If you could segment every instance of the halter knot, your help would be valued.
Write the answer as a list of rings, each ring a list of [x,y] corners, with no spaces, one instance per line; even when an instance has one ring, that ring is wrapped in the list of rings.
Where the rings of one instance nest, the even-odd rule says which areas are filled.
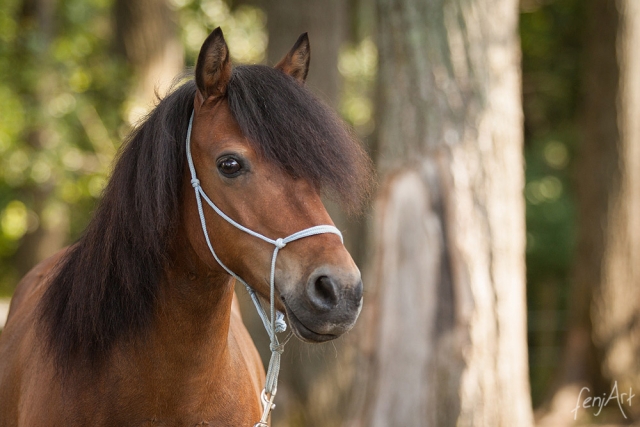
[[[273,353],[282,354],[284,350],[284,345],[285,347],[286,341],[285,343],[273,344],[275,343],[270,343],[270,349]]]
[[[200,186],[200,182],[197,178],[193,178],[191,181],[191,183],[192,187],[196,188]]]
[[[275,242],[275,246],[279,249],[281,249],[285,247],[286,245],[283,238],[278,238]]]

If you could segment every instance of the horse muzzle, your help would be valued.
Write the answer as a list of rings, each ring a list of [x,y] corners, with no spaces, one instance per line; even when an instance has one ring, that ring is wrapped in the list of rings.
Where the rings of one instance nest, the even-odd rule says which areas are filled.
[[[309,276],[305,285],[296,288],[297,292],[288,294],[281,294],[281,299],[285,307],[290,326],[297,337],[304,341],[311,342],[325,342],[336,338],[348,331],[353,327],[362,308],[363,295],[363,286],[359,271],[344,273],[325,266],[315,269]]]

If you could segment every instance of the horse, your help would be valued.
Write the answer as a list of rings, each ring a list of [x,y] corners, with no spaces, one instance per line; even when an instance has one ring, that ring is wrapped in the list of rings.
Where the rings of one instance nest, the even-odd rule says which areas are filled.
[[[5,328],[0,337],[0,426],[252,426],[264,415],[265,371],[251,338],[242,322],[234,282],[243,279],[262,300],[271,300],[273,308],[285,314],[294,335],[306,342],[325,342],[351,330],[361,309],[363,288],[360,273],[345,247],[321,200],[325,195],[339,201],[347,212],[358,212],[371,191],[372,171],[370,160],[357,138],[329,107],[312,95],[304,84],[309,69],[310,45],[305,33],[275,67],[254,64],[232,67],[223,33],[218,27],[205,39],[196,62],[195,78],[176,86],[129,135],[120,150],[110,178],[87,229],[78,241],[37,265],[17,285]],[[203,196],[218,210],[202,206]]]

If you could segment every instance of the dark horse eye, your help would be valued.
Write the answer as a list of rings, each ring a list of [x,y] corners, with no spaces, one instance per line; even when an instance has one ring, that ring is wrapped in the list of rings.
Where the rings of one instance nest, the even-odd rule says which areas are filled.
[[[219,170],[224,176],[229,177],[236,177],[242,169],[241,164],[236,159],[227,157],[219,160],[217,166]]]

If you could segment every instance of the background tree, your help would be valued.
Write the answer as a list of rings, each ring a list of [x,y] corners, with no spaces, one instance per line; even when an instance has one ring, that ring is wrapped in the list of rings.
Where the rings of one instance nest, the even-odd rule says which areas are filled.
[[[267,16],[267,28],[269,39],[267,50],[267,62],[272,65],[278,62],[289,50],[299,35],[308,31],[312,44],[312,57],[313,65],[310,69],[307,84],[321,97],[335,108],[339,105],[341,78],[338,68],[338,55],[348,33],[349,13],[349,2],[336,0],[305,0],[301,1],[293,0],[280,0],[258,2],[263,8]]]
[[[525,311],[523,173],[517,2],[511,1],[424,2],[413,0],[381,0],[377,2],[379,63],[378,79],[376,158],[382,177],[382,188],[376,204],[375,251],[369,272],[364,321],[368,328],[362,351],[367,357],[358,390],[363,392],[353,425],[379,426],[400,425],[531,426],[532,422],[527,370]]]
[[[128,110],[129,122],[134,124],[156,104],[157,98],[165,95],[175,78],[183,72],[184,66],[184,51],[177,22],[177,15],[175,7],[171,7],[168,1],[160,0],[116,0],[114,4],[115,32],[117,50],[122,54],[133,69],[136,77],[133,87],[133,92],[130,96]]]
[[[603,267],[600,282],[595,289],[593,325],[595,342],[604,352],[603,367],[605,376],[611,380],[617,380],[621,387],[628,388],[640,384],[640,366],[637,361],[640,349],[640,270],[636,267],[640,256],[640,120],[640,44],[640,3],[632,0],[615,2],[616,9],[611,3],[596,1],[595,8],[599,28],[603,16],[612,15],[617,22],[615,44],[606,47],[616,54],[617,75],[614,105],[610,97],[595,99],[598,93],[596,89],[601,83],[600,66],[596,64],[586,80],[587,99],[586,123],[590,124],[585,130],[585,147],[594,147],[590,155],[601,155],[601,151],[595,146],[610,140],[615,156],[615,168],[606,179],[610,187],[605,226],[605,249],[602,260]],[[638,416],[640,412],[636,406],[633,411]],[[615,111],[615,119],[611,115]]]

